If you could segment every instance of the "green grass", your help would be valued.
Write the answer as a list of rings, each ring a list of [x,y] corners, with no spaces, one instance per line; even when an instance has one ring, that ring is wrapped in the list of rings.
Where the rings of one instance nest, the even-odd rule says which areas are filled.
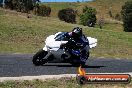
[[[61,21],[57,18],[51,17],[40,17],[34,16],[30,18],[27,18],[21,14],[20,15],[16,15],[19,14],[14,12],[15,13],[6,12],[1,9],[0,8],[0,13],[2,13],[0,16],[0,53],[35,53],[44,46],[44,42],[46,37],[59,31],[71,31],[72,29],[73,28],[78,26],[83,28],[84,34],[86,34],[86,36],[89,36],[94,37],[98,39],[98,43],[97,47],[91,50],[91,52],[90,56],[93,57],[103,57],[122,58],[132,58],[132,34],[130,33],[125,32],[121,31],[114,31],[117,29],[109,25],[104,27],[104,29],[94,28],[89,28],[86,26],[81,26],[83,25],[64,23],[66,22]],[[113,29],[114,30],[109,30],[109,29]],[[106,28],[111,27],[108,29]]]
[[[95,0],[91,2],[87,2],[73,3],[62,2],[60,3],[42,3],[49,6],[52,8],[51,16],[56,17],[57,17],[58,11],[61,9],[68,8],[72,8],[78,11],[78,15],[79,14],[81,13],[83,8],[86,6],[88,6],[96,8],[97,12],[97,17],[98,19],[103,17],[104,18],[106,19],[111,18],[108,13],[110,11],[111,11],[114,18],[117,13],[120,14],[121,9],[123,4],[127,1],[131,1],[129,0],[113,0],[115,1],[111,0]]]
[[[132,82],[128,84],[89,84],[81,85],[77,84],[76,80],[74,79],[76,78],[67,78],[69,79],[65,78],[62,78],[58,80],[56,79],[48,80],[44,81],[40,80],[36,79],[38,80],[26,81],[10,81],[0,82],[0,88],[131,88],[132,84]]]
[[[123,30],[123,26],[124,25],[120,24],[115,23],[117,24],[113,23],[109,24],[111,23],[107,24],[108,23],[102,25],[103,30],[104,29],[110,31],[123,32],[124,28]],[[99,25],[96,25],[95,28],[100,28]]]
[[[77,9],[75,8],[78,7],[78,4],[74,3],[67,3],[69,2],[65,3],[61,2],[62,3],[41,3],[47,6],[51,7],[52,13],[51,11],[51,16],[54,17],[58,17],[58,11],[62,9],[69,8]]]
[[[68,3],[41,3],[51,7],[53,9],[59,9],[57,10],[63,9],[69,7],[69,8],[73,8],[77,7],[77,4],[75,3],[70,3],[66,2]]]

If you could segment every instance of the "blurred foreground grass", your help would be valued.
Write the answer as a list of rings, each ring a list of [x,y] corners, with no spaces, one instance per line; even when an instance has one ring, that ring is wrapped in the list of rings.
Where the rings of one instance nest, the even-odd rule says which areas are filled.
[[[74,79],[76,78],[62,78],[60,79],[52,79],[44,81],[36,79],[37,80],[28,81],[24,80],[26,81],[10,81],[0,82],[0,88],[131,88],[132,84],[132,82],[128,84],[89,84],[81,85],[77,84],[76,80]]]

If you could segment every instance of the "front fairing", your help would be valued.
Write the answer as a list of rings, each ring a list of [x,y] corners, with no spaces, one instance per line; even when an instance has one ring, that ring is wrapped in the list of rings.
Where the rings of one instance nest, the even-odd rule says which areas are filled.
[[[60,45],[67,43],[68,41],[57,40],[56,38],[58,34],[59,36],[59,34],[63,32],[59,32],[54,35],[51,35],[46,38],[44,50],[45,49],[47,48],[48,49],[57,51],[60,47]]]
[[[68,39],[63,35],[67,32],[59,32],[53,35],[51,35],[47,37],[45,43],[45,47],[43,49],[47,51],[49,49],[51,49],[57,51],[60,47],[60,45],[65,44],[68,42]],[[91,37],[87,37],[89,43],[90,44],[86,46],[87,48],[87,49],[92,48],[97,46],[97,39]],[[84,41],[88,41],[84,38],[83,37]],[[88,47],[89,47],[90,48],[88,48]]]

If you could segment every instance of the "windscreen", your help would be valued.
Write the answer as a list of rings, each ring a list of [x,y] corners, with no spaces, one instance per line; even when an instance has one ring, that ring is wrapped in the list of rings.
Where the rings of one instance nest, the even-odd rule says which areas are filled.
[[[60,33],[54,38],[56,42],[57,41],[68,41],[68,37],[67,39],[66,34],[68,32],[64,32]]]

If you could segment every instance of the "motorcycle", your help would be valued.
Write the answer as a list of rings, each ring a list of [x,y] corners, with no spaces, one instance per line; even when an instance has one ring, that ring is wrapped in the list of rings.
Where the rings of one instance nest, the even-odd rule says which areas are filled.
[[[97,39],[89,37],[84,37],[83,40],[88,42],[89,44],[84,47],[82,48],[84,49],[73,49],[71,50],[72,54],[67,51],[69,49],[65,49],[68,47],[63,46],[68,42],[68,38],[65,35],[66,32],[59,32],[53,35],[48,36],[45,41],[45,46],[34,55],[32,61],[35,66],[44,65],[46,63],[58,63],[56,62],[61,63],[71,63],[73,65],[85,65],[85,62],[87,61],[80,61],[82,53],[81,54],[81,50],[85,49],[87,53],[87,57],[89,57],[89,51],[92,47],[93,48],[97,46]],[[82,45],[80,44],[76,44],[77,46],[82,47]]]

